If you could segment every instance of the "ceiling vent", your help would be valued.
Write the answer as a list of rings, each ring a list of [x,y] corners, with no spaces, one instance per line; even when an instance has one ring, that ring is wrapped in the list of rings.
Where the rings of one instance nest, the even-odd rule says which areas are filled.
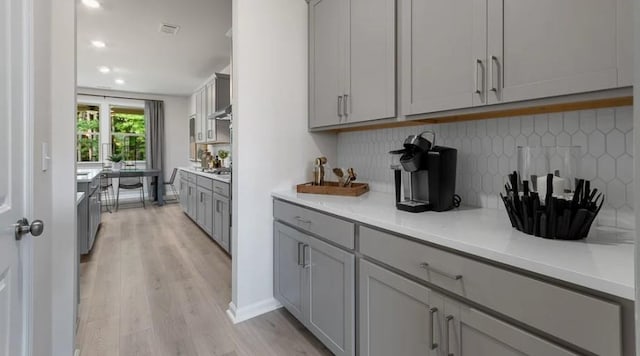
[[[176,25],[166,24],[161,24],[160,29],[159,29],[161,33],[172,35],[174,35],[178,33],[180,27]]]

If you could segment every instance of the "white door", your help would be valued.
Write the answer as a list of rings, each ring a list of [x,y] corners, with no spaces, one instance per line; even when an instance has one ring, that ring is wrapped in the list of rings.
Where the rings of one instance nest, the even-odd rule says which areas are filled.
[[[23,11],[25,2],[20,0],[1,0],[0,5],[0,67],[0,168],[0,232],[0,356],[19,356],[25,354],[25,309],[27,304],[25,296],[26,276],[21,256],[25,247],[23,242],[16,241],[13,224],[25,215],[26,177],[26,153],[25,125],[27,118],[25,108],[25,86],[24,63],[27,62],[23,51],[25,47],[23,35],[25,36]]]

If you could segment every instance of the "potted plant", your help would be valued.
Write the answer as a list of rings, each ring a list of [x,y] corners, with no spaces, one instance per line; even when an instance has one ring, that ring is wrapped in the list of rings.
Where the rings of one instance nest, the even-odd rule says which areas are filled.
[[[123,156],[120,154],[113,154],[108,157],[108,160],[112,162],[112,170],[114,171],[118,171],[122,169],[123,161]]]
[[[222,166],[224,167],[228,167],[228,160],[227,160],[229,157],[229,151],[223,150],[219,150],[217,153],[218,157],[223,161]]]

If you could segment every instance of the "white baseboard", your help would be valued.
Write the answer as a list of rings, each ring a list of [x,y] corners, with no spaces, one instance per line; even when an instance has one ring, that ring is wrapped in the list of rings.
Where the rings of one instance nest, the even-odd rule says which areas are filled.
[[[235,324],[251,319],[258,316],[280,308],[283,305],[274,298],[270,298],[247,306],[242,308],[237,308],[233,302],[229,303],[229,308],[226,312],[231,321]]]

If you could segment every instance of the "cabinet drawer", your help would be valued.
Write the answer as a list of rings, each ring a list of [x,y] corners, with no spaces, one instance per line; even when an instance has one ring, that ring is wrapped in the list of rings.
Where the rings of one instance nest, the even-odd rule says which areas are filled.
[[[530,326],[599,355],[622,355],[621,337],[621,309],[619,305],[532,278],[504,269],[390,234],[360,226],[360,253],[433,284]]]
[[[181,170],[181,178],[189,182],[194,182],[195,184],[196,175],[183,170],[182,172]]]
[[[196,185],[200,187],[204,188],[211,191],[213,188],[213,180],[209,178],[204,177],[197,175],[195,177]]]
[[[225,197],[229,197],[229,192],[230,184],[214,180],[213,183],[213,191],[216,193]]]
[[[336,243],[349,249],[354,249],[354,224],[346,221],[304,208],[278,200],[274,200],[274,218],[315,234]]]

